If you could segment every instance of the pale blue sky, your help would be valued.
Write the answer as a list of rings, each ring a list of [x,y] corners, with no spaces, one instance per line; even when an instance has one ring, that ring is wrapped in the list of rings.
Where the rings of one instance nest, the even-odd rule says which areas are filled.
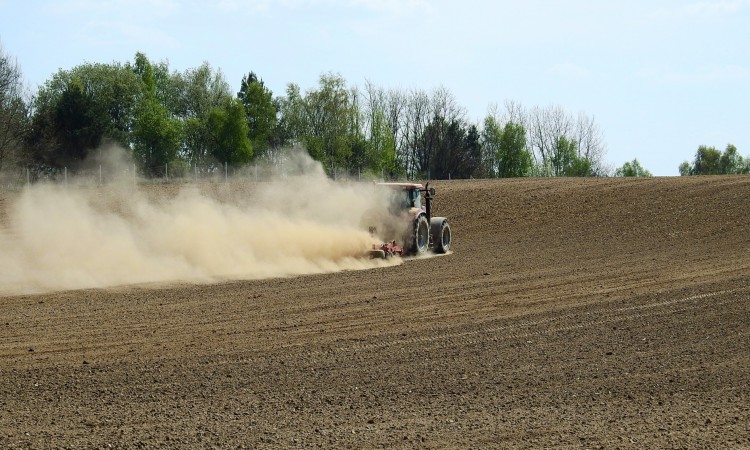
[[[233,90],[238,90],[242,76],[253,70],[277,96],[283,94],[288,82],[298,83],[303,90],[314,87],[321,72],[340,73],[350,85],[364,86],[366,79],[381,87],[432,89],[442,85],[453,93],[471,121],[480,122],[491,105],[513,100],[526,107],[559,105],[575,116],[580,112],[593,116],[603,132],[607,148],[606,160],[614,167],[636,158],[655,175],[677,175],[680,162],[692,159],[699,144],[711,145],[723,150],[728,142],[736,145],[743,156],[750,156],[750,0],[568,0],[483,1],[477,0],[224,0],[215,2],[191,0],[26,0],[0,0],[0,40],[6,53],[16,57],[32,91],[59,69],[69,69],[84,62],[131,62],[136,51],[143,51],[152,61],[168,60],[171,70],[183,71],[207,62],[224,73]]]

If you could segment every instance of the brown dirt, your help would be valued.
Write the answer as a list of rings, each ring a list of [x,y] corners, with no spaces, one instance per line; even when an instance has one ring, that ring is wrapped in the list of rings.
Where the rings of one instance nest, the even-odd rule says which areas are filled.
[[[539,179],[438,182],[437,213],[451,218],[454,240],[452,255],[410,261],[394,267],[291,278],[202,285],[138,286],[0,298],[0,448],[97,447],[279,447],[648,448],[750,448],[750,210],[748,177],[690,177],[643,179]]]

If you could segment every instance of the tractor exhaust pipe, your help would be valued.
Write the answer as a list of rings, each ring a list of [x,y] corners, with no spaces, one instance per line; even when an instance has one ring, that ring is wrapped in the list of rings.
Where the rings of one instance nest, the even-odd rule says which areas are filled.
[[[425,187],[422,191],[425,196],[425,206],[426,216],[428,223],[430,223],[431,217],[431,202],[435,193],[435,188],[429,188],[429,181],[425,186]]]

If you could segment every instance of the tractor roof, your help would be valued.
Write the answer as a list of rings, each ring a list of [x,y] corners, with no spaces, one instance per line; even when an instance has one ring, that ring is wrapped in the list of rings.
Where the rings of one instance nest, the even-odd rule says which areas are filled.
[[[377,183],[377,185],[382,186],[388,187],[394,189],[410,190],[413,189],[423,189],[423,185],[416,183]]]

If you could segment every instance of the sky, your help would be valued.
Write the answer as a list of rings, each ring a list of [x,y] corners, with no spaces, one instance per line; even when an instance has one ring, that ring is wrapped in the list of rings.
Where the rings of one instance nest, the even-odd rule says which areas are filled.
[[[480,124],[492,106],[514,101],[527,108],[559,106],[575,117],[580,113],[593,117],[604,137],[607,161],[613,168],[637,158],[643,167],[660,177],[677,175],[680,162],[693,160],[697,148],[704,144],[722,150],[731,142],[743,156],[750,156],[750,0],[357,0],[24,0],[0,0],[0,42],[4,52],[16,59],[32,94],[60,69],[67,70],[83,63],[133,62],[135,52],[144,52],[151,61],[167,61],[171,70],[182,72],[207,62],[222,73],[235,92],[244,76],[253,70],[276,95],[283,95],[288,83],[297,83],[303,91],[315,88],[321,74],[330,72],[340,74],[350,86],[363,86],[368,81],[380,87],[406,90],[446,88],[466,110],[466,119]]]

